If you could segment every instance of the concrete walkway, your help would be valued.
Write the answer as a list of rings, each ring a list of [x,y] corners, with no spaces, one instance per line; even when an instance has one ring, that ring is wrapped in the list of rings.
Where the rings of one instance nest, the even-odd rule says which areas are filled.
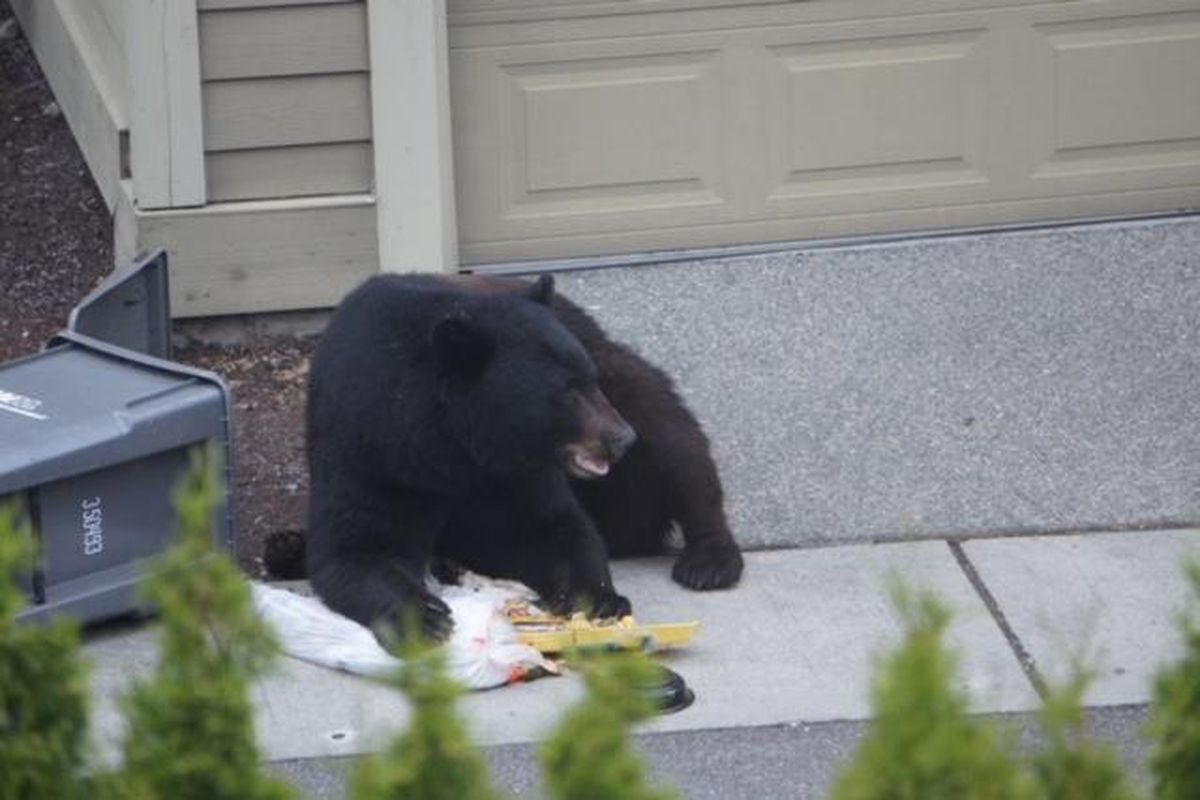
[[[617,563],[616,580],[644,621],[700,620],[701,636],[690,648],[663,657],[697,692],[692,708],[645,724],[643,746],[656,772],[698,797],[819,797],[856,741],[869,714],[870,681],[875,657],[898,639],[899,625],[886,591],[890,575],[936,592],[957,612],[949,637],[961,656],[961,679],[979,713],[1015,714],[1018,727],[1033,728],[1028,714],[1039,705],[1032,675],[1061,678],[1075,654],[1086,652],[1099,675],[1088,697],[1095,724],[1122,745],[1131,763],[1142,757],[1137,733],[1155,670],[1181,652],[1175,621],[1189,594],[1181,564],[1200,553],[1200,531],[1178,530],[944,541],[934,540],[751,552],[743,585],[727,593],[690,594],[669,581],[667,560],[657,559]],[[406,705],[392,690],[373,682],[286,659],[255,691],[259,731],[266,757],[314,796],[338,797],[345,765],[337,758],[372,751],[407,723]],[[467,696],[462,706],[480,744],[487,745],[500,781],[512,789],[530,789],[537,771],[529,743],[540,739],[581,689],[576,679],[566,676]],[[95,729],[101,751],[113,756],[121,727],[115,703],[129,681],[150,671],[155,657],[152,627],[127,627],[98,632],[86,644],[94,665]],[[770,785],[742,794],[748,774]]]
[[[866,727],[873,662],[900,631],[886,591],[890,574],[936,592],[957,611],[950,638],[961,655],[961,679],[978,713],[1004,715],[1029,741],[1036,736],[1037,683],[1062,679],[1080,653],[1098,673],[1087,699],[1090,724],[1136,767],[1148,750],[1141,734],[1153,673],[1180,652],[1175,619],[1189,593],[1181,564],[1200,551],[1200,533],[1173,529],[1196,524],[1200,503],[1194,467],[1200,462],[1200,418],[1194,412],[1200,366],[1200,215],[1172,218],[851,245],[561,274],[559,288],[589,309],[612,334],[668,368],[712,439],[737,537],[751,552],[743,585],[730,592],[699,596],[672,585],[664,560],[617,564],[616,581],[645,622],[700,620],[699,641],[665,659],[697,692],[695,706],[645,725],[639,741],[654,772],[693,798],[820,798]],[[366,680],[288,660],[255,690],[259,734],[270,762],[313,797],[341,797],[345,771],[356,755],[374,750],[406,724],[406,706],[390,689]],[[469,696],[462,706],[502,785],[526,794],[537,789],[535,744],[581,691],[576,679],[561,677]],[[113,756],[121,729],[116,700],[131,679],[149,672],[155,657],[152,631],[127,627],[96,634],[87,647],[95,662],[96,732],[101,752]]]

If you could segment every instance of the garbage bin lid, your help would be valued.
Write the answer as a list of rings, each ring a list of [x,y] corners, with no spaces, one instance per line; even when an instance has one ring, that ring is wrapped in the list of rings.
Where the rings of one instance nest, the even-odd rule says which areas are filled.
[[[125,348],[167,360],[171,359],[171,320],[166,252],[160,250],[124,269],[118,270],[81,301],[70,313],[68,330]]]

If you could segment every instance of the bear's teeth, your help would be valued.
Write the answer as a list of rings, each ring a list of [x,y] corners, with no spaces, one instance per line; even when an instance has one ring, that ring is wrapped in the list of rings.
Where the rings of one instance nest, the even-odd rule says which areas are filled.
[[[609,470],[609,465],[607,461],[584,454],[578,453],[574,453],[574,462],[584,472],[599,476],[606,475]]]

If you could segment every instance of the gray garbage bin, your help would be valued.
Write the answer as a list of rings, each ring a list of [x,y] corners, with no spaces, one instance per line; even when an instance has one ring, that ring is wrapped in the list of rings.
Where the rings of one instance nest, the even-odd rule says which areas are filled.
[[[35,622],[66,613],[88,622],[137,611],[136,589],[148,560],[169,545],[176,530],[171,491],[187,468],[191,447],[212,442],[223,450],[228,472],[231,438],[229,394],[219,376],[170,361],[170,322],[166,256],[161,252],[110,278],[73,311],[68,327],[40,353],[0,365],[0,501],[18,496],[30,514],[40,540],[37,558],[23,578],[30,603],[23,616]],[[232,513],[227,498],[213,527],[218,546],[233,551]]]

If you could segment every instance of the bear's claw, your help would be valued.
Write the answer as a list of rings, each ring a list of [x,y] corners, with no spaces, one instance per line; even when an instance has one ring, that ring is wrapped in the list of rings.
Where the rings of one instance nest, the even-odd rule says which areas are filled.
[[[431,640],[440,642],[448,639],[454,627],[454,622],[449,607],[439,598],[432,595],[427,595],[422,598],[421,621],[423,635]]]
[[[578,611],[584,612],[588,618],[619,618],[632,614],[632,603],[625,597],[614,592],[602,591],[594,596],[581,595],[572,599],[565,593],[559,593],[549,598],[542,597],[541,602],[552,614],[563,617],[567,617]]]
[[[449,608],[440,598],[428,593],[422,593],[404,601],[373,626],[380,641],[386,648],[395,642],[403,641],[414,624],[419,626],[419,635],[431,643],[440,643],[448,639],[454,627],[453,619]]]
[[[703,591],[725,588],[735,585],[740,579],[743,569],[743,560],[740,552],[733,542],[686,547],[673,567],[672,576],[675,581],[686,588]]]
[[[602,619],[611,618],[621,618],[632,614],[632,606],[630,601],[624,596],[614,593],[607,593],[596,598],[589,616]]]

